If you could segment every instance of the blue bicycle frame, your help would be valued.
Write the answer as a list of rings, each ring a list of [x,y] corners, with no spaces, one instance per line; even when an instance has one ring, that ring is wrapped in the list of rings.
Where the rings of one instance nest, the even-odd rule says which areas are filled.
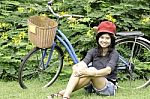
[[[61,44],[63,44],[65,47],[71,58],[71,57],[75,65],[77,63],[80,61],[78,60],[77,55],[75,54],[75,52],[69,40],[67,38],[60,30],[57,30],[58,33],[60,36],[56,35],[56,38],[61,42]],[[60,37],[60,36],[62,36]]]

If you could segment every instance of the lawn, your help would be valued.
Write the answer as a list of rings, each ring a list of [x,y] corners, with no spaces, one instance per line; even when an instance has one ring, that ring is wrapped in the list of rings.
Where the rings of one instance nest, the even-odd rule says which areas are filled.
[[[25,89],[21,89],[17,81],[13,81],[9,82],[0,81],[0,99],[47,99],[47,95],[57,92],[62,89],[65,88],[67,80],[66,82],[66,80],[58,79],[53,85],[48,88],[45,88],[37,87],[42,84],[41,83],[37,81],[36,82],[30,81],[31,85],[32,83],[32,88]],[[118,89],[117,92],[116,96],[110,96],[112,97],[106,96],[98,96],[94,94],[88,95],[90,94],[84,93],[86,92],[82,89],[73,93],[71,99],[150,99],[150,87],[147,87],[149,88],[138,90],[128,90]]]
[[[66,85],[69,78],[69,76],[71,73],[71,68],[65,67],[64,67],[60,75],[56,81],[53,85],[47,88],[43,88],[41,87],[43,83],[42,83],[38,80],[33,81],[29,80],[28,81],[29,85],[30,83],[30,87],[27,89],[22,89],[17,81],[13,81],[5,82],[1,80],[0,81],[0,99],[47,99],[47,96],[53,93],[56,93],[61,90],[65,88]],[[128,90],[118,89],[116,95],[117,96],[98,96],[94,94],[92,94],[90,95],[85,92],[84,89],[80,89],[80,90],[73,93],[71,97],[71,99],[150,99],[150,85],[148,88],[139,90]],[[62,98],[57,98],[60,99]]]

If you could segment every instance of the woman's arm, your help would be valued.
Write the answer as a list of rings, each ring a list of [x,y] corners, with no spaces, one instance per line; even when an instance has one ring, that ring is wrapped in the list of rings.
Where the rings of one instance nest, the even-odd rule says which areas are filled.
[[[111,73],[111,67],[107,66],[106,68],[98,70],[95,70],[95,76],[105,76]]]
[[[79,74],[80,77],[91,76],[97,77],[100,76],[105,76],[111,73],[111,67],[107,67],[103,69],[97,70],[96,68],[92,67],[88,68],[87,68],[83,70],[83,68],[80,72],[80,76]]]
[[[119,54],[116,50],[112,50],[114,51],[111,53],[110,59],[106,66],[107,67],[99,70],[94,71],[97,73],[95,73],[97,77],[98,76],[105,76],[109,74],[113,71],[114,71],[115,68],[117,68],[117,63],[119,59]]]

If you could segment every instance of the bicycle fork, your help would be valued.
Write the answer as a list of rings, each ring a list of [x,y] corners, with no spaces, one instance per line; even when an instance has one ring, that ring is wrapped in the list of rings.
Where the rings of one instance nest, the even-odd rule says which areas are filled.
[[[40,60],[39,67],[41,70],[45,70],[47,67],[51,59],[52,54],[56,45],[55,41],[52,45],[51,50],[48,52],[47,48],[43,49],[41,49],[41,51],[42,55],[41,53],[42,56]],[[48,59],[47,60],[45,59],[47,55],[47,51],[49,54]],[[46,63],[45,61],[46,60]]]
[[[131,53],[129,56],[130,56],[129,62],[129,66],[128,71],[130,75],[130,80],[134,80],[133,74],[132,73],[134,68],[132,68],[133,66],[133,58],[134,54],[135,46],[137,39],[137,37],[135,37],[134,42],[132,46]]]

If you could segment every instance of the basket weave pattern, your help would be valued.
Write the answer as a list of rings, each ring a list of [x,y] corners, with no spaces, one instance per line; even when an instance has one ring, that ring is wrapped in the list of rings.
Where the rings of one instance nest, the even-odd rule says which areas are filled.
[[[29,40],[35,45],[40,48],[46,48],[51,47],[52,43],[53,44],[56,32],[57,27],[58,25],[56,21],[55,23],[55,21],[44,16],[33,16],[29,18],[28,21],[28,32]]]

